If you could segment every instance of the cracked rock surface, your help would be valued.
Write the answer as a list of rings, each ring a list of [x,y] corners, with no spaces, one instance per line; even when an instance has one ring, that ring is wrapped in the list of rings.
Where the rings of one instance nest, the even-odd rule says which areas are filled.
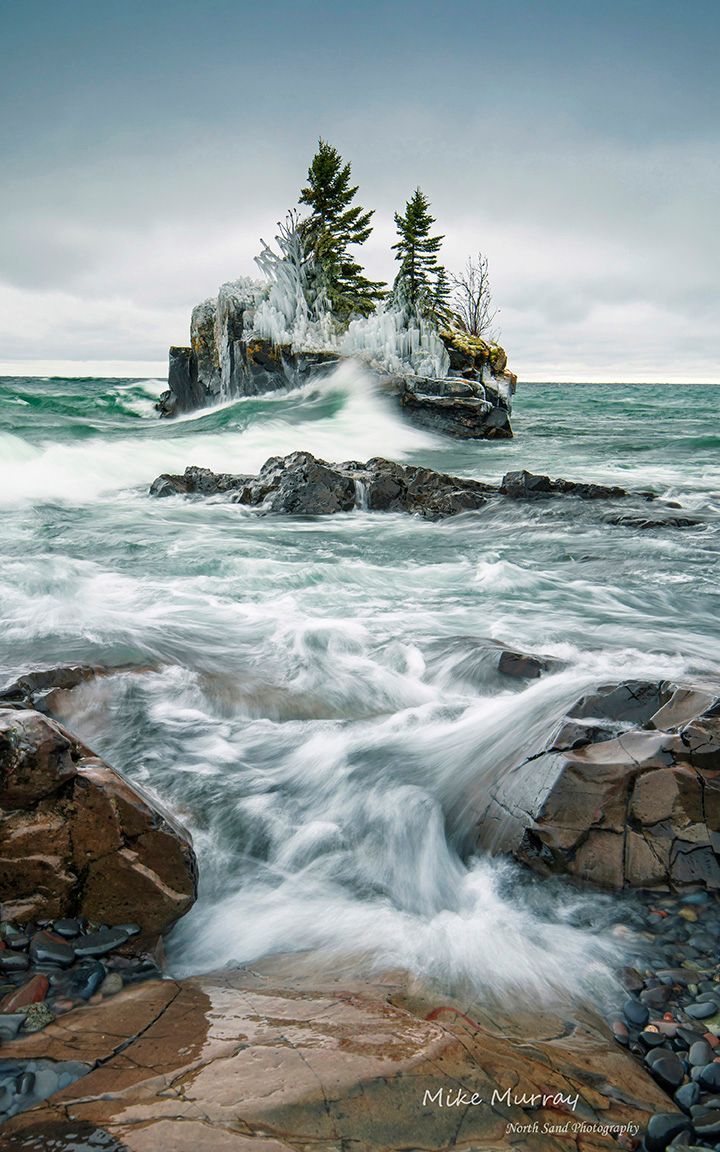
[[[125,990],[108,1005],[84,1008],[39,1034],[3,1049],[10,1058],[77,1060],[80,1053],[93,1069],[34,1109],[14,1117],[3,1127],[3,1149],[30,1152],[73,1152],[83,1146],[115,1152],[286,1152],[336,1152],[408,1148],[419,1150],[462,1149],[606,1149],[613,1141],[592,1126],[635,1123],[642,1129],[653,1112],[667,1107],[667,1098],[625,1051],[609,1044],[607,1027],[589,1012],[570,1025],[559,1013],[486,1011],[415,988],[397,973],[365,983],[314,969],[310,958],[277,957],[257,967],[181,981],[151,982]],[[577,1104],[512,1102],[514,1095],[577,1096]],[[566,1132],[543,1134],[543,1125],[561,1128],[570,1121],[590,1128],[581,1140]],[[508,1133],[508,1124],[537,1123],[541,1134]],[[459,1089],[479,1095],[483,1103],[452,1103]]]
[[[628,887],[667,890],[701,886],[714,891],[720,890],[720,696],[712,690],[688,688],[663,682],[630,681],[604,687],[576,702],[549,745],[495,781],[478,802],[477,846],[495,852],[508,852],[540,873],[566,874],[610,889]]]
[[[0,705],[0,896],[3,920],[19,925],[79,915],[96,924],[113,925],[135,922],[140,928],[139,946],[154,940],[190,908],[196,896],[197,868],[189,833],[151,797],[104,762],[58,722],[22,704]]]

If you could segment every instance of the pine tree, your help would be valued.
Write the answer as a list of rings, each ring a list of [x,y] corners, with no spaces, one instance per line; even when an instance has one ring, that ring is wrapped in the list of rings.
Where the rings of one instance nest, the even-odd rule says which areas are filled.
[[[401,266],[393,285],[392,293],[395,304],[434,319],[440,319],[445,309],[449,290],[447,274],[436,258],[444,236],[431,236],[431,229],[436,220],[429,212],[430,204],[420,188],[416,189],[406,206],[404,215],[396,213],[394,218],[400,240],[392,247]]]
[[[308,185],[302,189],[299,203],[310,208],[312,213],[301,224],[303,240],[312,254],[333,312],[339,319],[346,321],[357,315],[366,316],[372,312],[377,302],[384,294],[384,284],[366,279],[361,265],[355,261],[348,251],[349,246],[363,244],[372,232],[371,219],[374,213],[352,204],[359,187],[351,185],[351,164],[343,162],[338,150],[320,138],[317,151],[308,170]]]

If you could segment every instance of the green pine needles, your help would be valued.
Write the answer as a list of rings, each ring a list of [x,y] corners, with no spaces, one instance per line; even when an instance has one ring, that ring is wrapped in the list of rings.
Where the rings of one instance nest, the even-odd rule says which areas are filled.
[[[436,219],[430,214],[430,203],[418,186],[406,204],[404,214],[396,213],[394,217],[399,239],[393,247],[400,265],[392,290],[393,300],[397,306],[430,319],[440,320],[446,313],[450,288],[446,271],[439,263],[437,258],[444,236],[430,234]]]
[[[373,212],[353,203],[359,188],[351,184],[351,164],[343,162],[338,150],[320,138],[317,151],[308,170],[308,182],[301,192],[299,203],[311,208],[311,214],[301,224],[301,236],[314,261],[315,268],[334,315],[344,323],[357,316],[369,316],[385,293],[383,283],[370,281],[364,274],[362,267],[348,251],[351,246],[364,244],[372,232],[371,220]]]

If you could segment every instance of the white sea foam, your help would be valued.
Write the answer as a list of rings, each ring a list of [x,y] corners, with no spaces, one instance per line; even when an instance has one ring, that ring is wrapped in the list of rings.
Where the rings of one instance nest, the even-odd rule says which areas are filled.
[[[330,377],[311,382],[290,397],[293,408],[284,414],[289,399],[261,401],[273,417],[256,421],[243,430],[205,433],[193,429],[208,412],[202,412],[177,428],[157,425],[152,436],[107,439],[101,435],[77,441],[31,445],[19,437],[4,434],[0,469],[0,505],[25,500],[68,500],[80,503],[95,500],[99,495],[138,485],[147,485],[161,472],[181,472],[190,463],[220,471],[255,473],[268,457],[305,449],[329,461],[386,454],[397,459],[435,443],[434,437],[407,424],[390,400],[377,394],[371,377],[359,364],[348,362],[341,364]],[[337,393],[340,406],[336,414],[317,417],[312,406],[313,396],[323,401]],[[308,420],[303,420],[302,401],[308,402]]]

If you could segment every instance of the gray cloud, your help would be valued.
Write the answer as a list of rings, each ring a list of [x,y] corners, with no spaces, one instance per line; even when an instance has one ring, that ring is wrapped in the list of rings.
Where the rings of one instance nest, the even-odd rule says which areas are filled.
[[[680,17],[672,3],[532,3],[368,4],[361,14],[332,3],[227,3],[119,4],[60,6],[30,0],[6,6],[14,16],[6,35],[9,65],[0,82],[11,91],[14,114],[0,131],[5,178],[0,193],[0,360],[164,360],[167,344],[185,339],[190,308],[225,280],[253,272],[259,237],[270,238],[275,222],[295,200],[318,133],[329,136],[352,161],[364,201],[377,209],[375,232],[364,252],[371,273],[392,278],[392,214],[418,182],[429,194],[445,238],[444,257],[453,268],[479,247],[489,255],[502,332],[513,366],[525,377],[720,378],[718,347],[720,234],[714,224],[720,190],[718,88],[711,45],[720,24],[717,6],[699,0]]]

